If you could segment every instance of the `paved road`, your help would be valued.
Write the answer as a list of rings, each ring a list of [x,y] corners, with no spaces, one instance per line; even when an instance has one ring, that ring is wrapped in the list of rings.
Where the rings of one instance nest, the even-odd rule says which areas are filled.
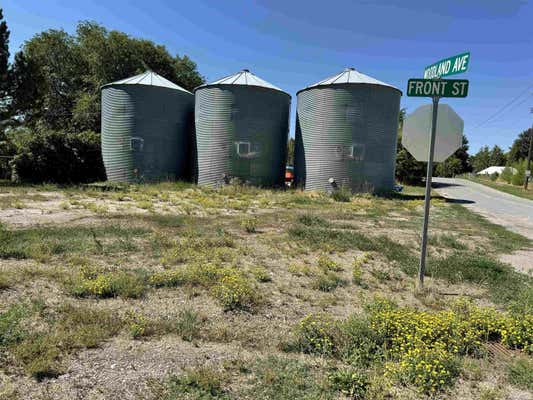
[[[503,226],[512,231],[516,232],[533,239],[533,201],[517,197],[467,180],[446,178],[434,178],[435,188],[439,193],[446,197],[464,201],[465,206],[485,216],[491,221]]]
[[[486,217],[492,222],[503,226],[512,231],[516,232],[533,239],[533,201],[521,198],[463,179],[434,178],[435,188],[441,195],[460,201],[468,208]],[[500,260],[512,265],[519,271],[529,274],[533,274],[533,248],[519,250],[511,254],[500,255]]]

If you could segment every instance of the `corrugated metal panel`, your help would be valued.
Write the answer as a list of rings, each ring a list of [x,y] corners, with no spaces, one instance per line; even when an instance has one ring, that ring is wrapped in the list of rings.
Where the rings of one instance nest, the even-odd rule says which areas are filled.
[[[334,178],[337,184],[350,187],[354,191],[383,190],[391,190],[394,182],[398,117],[401,92],[387,85],[348,83],[335,83],[327,85],[320,85],[300,91],[298,95],[296,133],[295,180],[297,185],[304,186],[306,190],[331,190],[330,178]]]
[[[187,91],[152,85],[134,84],[113,84],[102,87],[102,154],[108,180],[127,182],[142,180],[148,181],[185,178],[187,173],[187,161],[190,151],[194,104],[194,96]]]
[[[197,154],[197,180],[200,185],[216,186],[223,183],[223,176],[236,177],[245,182],[260,186],[283,186],[289,118],[290,96],[284,92],[254,85],[226,84],[215,83],[196,88],[195,119]]]

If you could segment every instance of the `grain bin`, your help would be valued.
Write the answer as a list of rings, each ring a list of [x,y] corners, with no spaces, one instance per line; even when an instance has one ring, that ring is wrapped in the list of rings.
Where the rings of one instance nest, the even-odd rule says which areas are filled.
[[[352,68],[348,68],[336,75],[301,90],[297,94],[297,103],[295,165],[295,183],[307,190],[331,190],[335,187],[345,186],[354,191],[382,191],[391,190],[394,184],[398,120],[401,91],[392,86],[365,75]]]
[[[195,89],[195,115],[197,162],[197,180],[200,185],[218,186],[233,178],[238,178],[243,182],[259,186],[283,186],[284,178],[289,121],[290,95],[245,69],[235,74],[199,87]]]
[[[139,75],[104,85],[102,89],[102,156],[108,180],[125,182],[183,179],[187,172],[187,161],[190,151],[189,147],[192,135],[194,104],[193,94],[153,72],[149,71]]]

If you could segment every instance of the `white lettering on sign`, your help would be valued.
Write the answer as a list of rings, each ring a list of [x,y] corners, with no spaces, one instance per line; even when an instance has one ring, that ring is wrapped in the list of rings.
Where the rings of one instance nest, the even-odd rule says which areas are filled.
[[[468,84],[469,83],[462,81],[464,82],[453,82],[452,87],[452,94],[455,96],[461,96],[465,95],[465,90]]]
[[[454,73],[465,72],[469,55],[470,54],[465,54],[464,56],[456,58],[452,69],[452,73]]]

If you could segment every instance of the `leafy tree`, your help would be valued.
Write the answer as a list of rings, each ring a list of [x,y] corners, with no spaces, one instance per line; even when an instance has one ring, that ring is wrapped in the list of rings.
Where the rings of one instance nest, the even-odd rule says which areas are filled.
[[[462,140],[462,144],[460,148],[453,155],[460,161],[461,165],[460,171],[456,174],[464,173],[472,171],[472,167],[470,161],[470,157],[468,152],[469,150],[469,143],[467,137],[463,133]]]
[[[14,125],[21,125],[31,131],[30,138],[23,143],[11,144],[5,147],[15,156],[12,166],[19,179],[32,181],[69,182],[86,182],[104,178],[100,149],[100,117],[101,103],[100,88],[103,84],[151,70],[189,90],[203,83],[205,79],[198,73],[196,64],[186,56],[171,56],[165,47],[146,40],[133,38],[121,32],[108,30],[93,22],[79,22],[75,35],[71,35],[63,30],[47,30],[32,37],[15,56],[13,64],[9,70],[9,94],[12,99],[8,112],[11,119],[13,132],[20,132]]]
[[[13,68],[13,79],[14,107],[20,115],[24,116],[26,125],[34,127],[39,124],[47,128],[77,132],[89,130],[97,132],[100,130],[100,88],[103,84],[141,73],[149,69],[190,90],[204,81],[203,77],[197,72],[195,63],[186,56],[171,57],[165,47],[146,40],[133,38],[121,32],[115,31],[108,31],[100,25],[87,21],[79,23],[75,35],[70,35],[62,30],[49,30],[36,35],[24,44],[21,54],[16,57]],[[32,82],[34,87],[28,93],[24,87],[24,82]]]
[[[287,145],[287,162],[286,160],[287,165],[295,166],[294,165],[294,161],[295,143],[295,139],[293,138],[289,138]]]
[[[465,172],[463,166],[462,161],[455,155],[453,155],[443,162],[437,164],[435,171],[435,176],[448,177],[453,177],[460,174]]]
[[[490,152],[489,160],[490,166],[503,166],[507,163],[506,157],[503,151],[499,146],[495,145],[494,146]]]
[[[397,144],[396,165],[396,179],[400,182],[405,184],[418,185],[422,183],[423,179],[426,175],[426,163],[416,161],[414,157],[404,148],[401,142],[401,135],[399,135]]]
[[[488,146],[484,146],[472,157],[471,162],[474,171],[478,172],[489,167],[490,165],[490,151]]]
[[[510,150],[509,155],[509,162],[518,162],[519,160],[527,158],[529,146],[530,141],[533,136],[533,128],[529,128],[521,133],[518,137],[514,142]]]
[[[36,132],[22,128],[18,133],[18,137],[13,141],[17,147],[15,157],[11,163],[15,176],[18,180],[37,183],[43,182],[64,183],[90,182],[105,179],[105,174],[101,158],[100,141],[100,135],[90,131],[75,133],[38,128]]]
[[[10,33],[8,29],[6,21],[3,18],[3,11],[0,7],[0,94],[2,98],[4,93],[2,92],[6,90],[7,74],[8,70],[9,50],[9,37]]]

